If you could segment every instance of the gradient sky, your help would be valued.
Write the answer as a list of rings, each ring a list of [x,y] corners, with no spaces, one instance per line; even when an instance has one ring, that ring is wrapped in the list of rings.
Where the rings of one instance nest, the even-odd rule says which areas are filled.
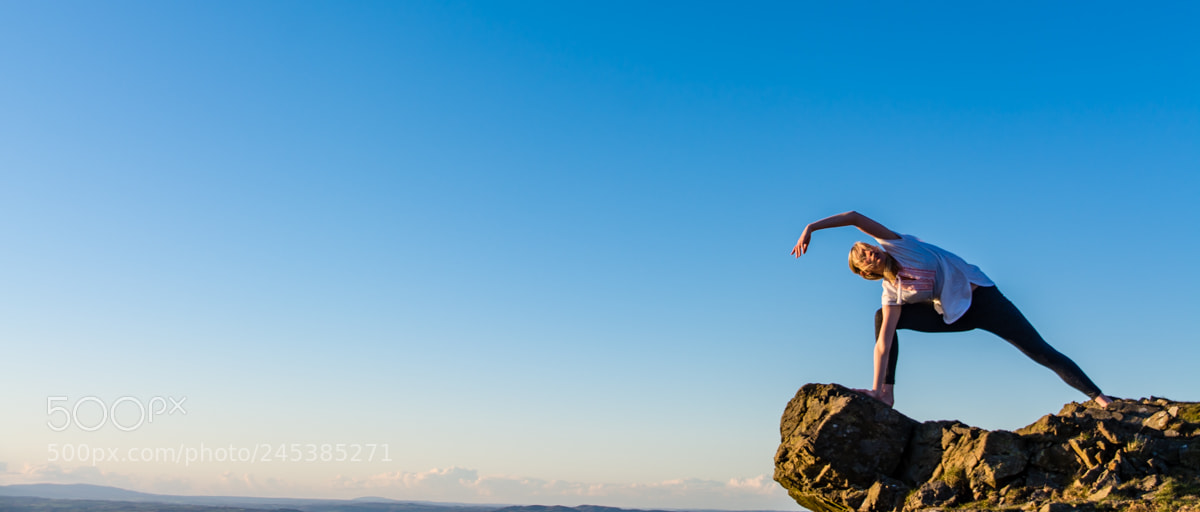
[[[845,253],[862,235],[851,228],[819,232],[799,262],[787,254],[807,222],[851,209],[955,252],[983,269],[1046,336],[1113,396],[1200,400],[1196,223],[1200,220],[1200,12],[1194,3],[966,3],[410,2],[0,2],[0,296],[0,483],[88,482],[162,493],[405,499],[641,507],[798,508],[770,478],[780,413],[798,387],[808,382],[871,383],[872,316],[879,303],[879,287],[848,272]],[[955,419],[986,428],[1018,428],[1083,396],[989,333],[903,335],[896,408],[917,420]],[[207,462],[65,460],[64,450],[289,446],[386,445],[390,460]],[[77,423],[97,424],[101,403],[126,424],[155,397],[183,398],[187,414],[165,415],[130,432],[48,428],[79,404]]]

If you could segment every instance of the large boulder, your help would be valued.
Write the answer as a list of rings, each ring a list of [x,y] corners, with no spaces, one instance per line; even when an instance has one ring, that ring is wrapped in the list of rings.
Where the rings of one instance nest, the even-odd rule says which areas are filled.
[[[857,512],[911,511],[956,506],[956,510],[1158,510],[1161,505],[1180,511],[1200,511],[1200,402],[1175,402],[1165,399],[1119,400],[1104,410],[1090,402],[1067,404],[1057,415],[1047,415],[1017,432],[984,430],[954,421],[918,422],[875,400],[835,384],[808,384],[801,388],[787,406],[781,420],[781,442],[775,458],[775,478],[800,505],[815,512]]]

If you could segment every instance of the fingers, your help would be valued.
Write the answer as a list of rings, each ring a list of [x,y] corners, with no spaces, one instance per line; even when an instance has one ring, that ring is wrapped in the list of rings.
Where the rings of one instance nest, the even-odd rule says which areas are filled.
[[[807,248],[807,244],[803,240],[799,240],[796,244],[792,250],[791,254],[798,258],[805,253]]]
[[[797,258],[806,253],[810,240],[810,233],[807,228],[806,228],[799,238],[796,244],[796,256]]]

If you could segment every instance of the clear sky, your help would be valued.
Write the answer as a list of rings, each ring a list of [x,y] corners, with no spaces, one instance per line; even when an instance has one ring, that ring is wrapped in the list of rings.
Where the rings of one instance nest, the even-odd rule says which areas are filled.
[[[852,209],[953,251],[983,269],[1046,336],[1113,396],[1200,400],[1197,261],[1200,212],[1200,10],[1191,2],[938,3],[438,2],[0,2],[0,365],[0,482],[88,482],[162,493],[406,499],[640,507],[798,508],[771,479],[779,415],[797,388],[808,382],[870,384],[873,317],[880,288],[849,273],[845,253],[863,235],[850,228],[818,232],[801,261],[787,254],[807,222]],[[903,335],[896,408],[917,420],[957,419],[986,428],[1018,428],[1083,396],[997,338],[986,333]],[[210,460],[130,460],[130,451],[203,448]],[[172,398],[185,410],[121,431]],[[254,462],[227,460],[252,448],[261,450]]]

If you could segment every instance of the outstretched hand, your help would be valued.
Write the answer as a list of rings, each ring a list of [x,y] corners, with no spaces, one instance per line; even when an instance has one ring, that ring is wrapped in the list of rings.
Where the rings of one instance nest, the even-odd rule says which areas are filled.
[[[806,252],[810,241],[811,235],[809,227],[806,227],[792,250],[791,254],[798,258]]]

